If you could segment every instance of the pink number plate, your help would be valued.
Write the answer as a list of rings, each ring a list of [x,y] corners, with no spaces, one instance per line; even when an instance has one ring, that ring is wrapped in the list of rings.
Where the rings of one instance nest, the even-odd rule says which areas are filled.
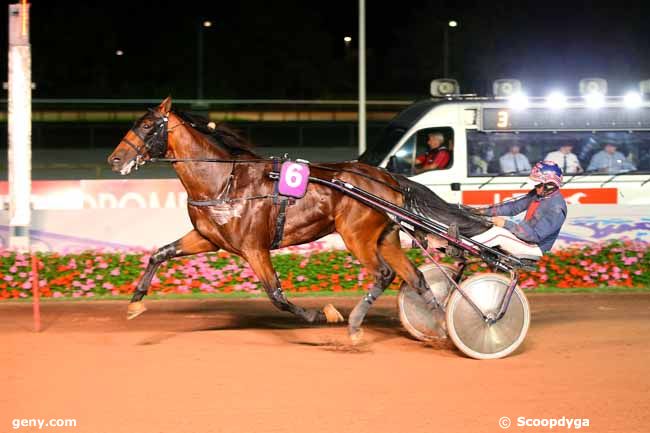
[[[306,192],[308,184],[310,172],[309,167],[307,164],[291,161],[287,161],[282,164],[278,188],[278,192],[282,195],[297,198],[302,198]]]

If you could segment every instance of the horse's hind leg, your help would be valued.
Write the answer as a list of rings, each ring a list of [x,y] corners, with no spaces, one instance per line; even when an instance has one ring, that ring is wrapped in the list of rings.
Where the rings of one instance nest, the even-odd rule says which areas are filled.
[[[445,335],[443,328],[445,321],[444,313],[427,284],[423,274],[418,270],[408,258],[402,249],[399,239],[398,231],[396,231],[390,236],[386,237],[384,242],[380,245],[380,252],[385,261],[389,264],[404,281],[416,290],[438,322],[441,326],[439,332],[441,337]]]
[[[283,311],[287,311],[301,317],[309,323],[314,323],[325,322],[332,323],[341,322],[344,320],[340,313],[331,305],[324,306],[323,310],[309,309],[305,309],[294,304],[289,301],[282,290],[280,282],[274,269],[271,260],[270,254],[268,250],[254,250],[244,252],[243,256],[248,262],[255,273],[261,281],[267,294],[274,306]]]
[[[376,248],[369,250],[366,248],[357,248],[353,246],[353,253],[366,268],[375,275],[375,282],[366,295],[359,301],[350,314],[348,321],[348,329],[351,340],[355,344],[360,343],[363,337],[363,334],[361,326],[371,306],[392,282],[396,276],[395,272],[386,262]],[[391,228],[387,228],[378,241],[379,246],[384,240],[384,236],[389,235]]]
[[[205,238],[197,230],[193,230],[180,239],[161,248],[154,252],[150,258],[144,273],[138,284],[129,304],[127,312],[127,319],[132,319],[146,311],[142,298],[147,294],[149,287],[157,269],[161,263],[171,258],[219,250],[217,246]]]

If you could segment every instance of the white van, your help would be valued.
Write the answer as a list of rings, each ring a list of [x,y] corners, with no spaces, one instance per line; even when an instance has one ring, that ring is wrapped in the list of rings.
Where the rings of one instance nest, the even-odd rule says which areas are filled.
[[[472,205],[491,204],[528,192],[523,188],[531,166],[543,159],[551,158],[565,169],[563,192],[569,206],[569,214],[558,244],[570,242],[595,242],[610,239],[632,239],[650,241],[650,101],[644,100],[641,93],[632,93],[619,97],[605,97],[603,80],[581,81],[582,96],[566,98],[557,93],[545,98],[527,98],[523,93],[502,91],[521,88],[517,80],[500,80],[495,83],[495,97],[433,93],[433,98],[417,102],[405,109],[390,122],[382,138],[358,158],[363,162],[386,168],[392,172],[403,174],[427,186],[448,201]],[[430,133],[441,134],[451,155],[447,166],[428,170],[419,163],[429,150],[427,139]],[[642,82],[642,90],[648,90],[650,83]]]

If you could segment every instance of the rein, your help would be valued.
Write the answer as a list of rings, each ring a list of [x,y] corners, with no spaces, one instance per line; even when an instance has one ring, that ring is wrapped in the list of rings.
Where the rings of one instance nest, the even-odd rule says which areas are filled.
[[[286,159],[288,157],[280,158],[276,157],[264,158],[240,159],[202,158],[167,158],[159,157],[166,153],[168,144],[168,133],[173,132],[173,129],[183,125],[189,125],[196,129],[196,124],[181,117],[181,122],[169,129],[169,116],[157,113],[154,109],[149,109],[150,113],[156,118],[152,126],[152,131],[142,136],[136,129],[135,126],[130,130],[142,141],[142,145],[137,145],[124,137],[123,141],[136,152],[134,159],[136,168],[149,162],[156,163],[172,163],[194,162],[217,163],[226,163],[233,164],[233,171],[236,164],[244,164],[271,163],[277,164],[278,161]],[[325,166],[321,164],[315,164],[309,163],[310,166],[321,170],[338,173],[343,172],[353,174],[389,188],[401,194],[405,193],[400,187],[392,185],[387,182],[377,179],[365,173],[344,168],[340,169]],[[145,150],[149,155],[149,159],[145,159]],[[397,181],[394,177],[393,180]]]
[[[280,158],[274,157],[268,158],[244,159],[227,159],[205,158],[151,158],[146,162],[159,163],[159,162],[164,163],[189,162],[203,162],[226,163],[231,163],[235,164],[240,163],[258,163],[271,162]]]
[[[265,163],[277,161],[283,158],[273,157],[268,158],[246,159],[242,160],[238,159],[227,159],[205,158],[151,158],[146,162],[159,163],[195,162],[229,163],[235,164],[250,163]],[[321,164],[308,163],[309,166],[326,171],[335,172],[344,172],[360,176],[379,184],[386,186],[399,193],[403,193],[402,189],[383,181],[372,177],[364,173],[348,169],[339,169],[328,167]]]

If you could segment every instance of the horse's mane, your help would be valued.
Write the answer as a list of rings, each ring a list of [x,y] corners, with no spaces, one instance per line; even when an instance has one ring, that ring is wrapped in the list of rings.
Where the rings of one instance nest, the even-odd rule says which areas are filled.
[[[208,138],[210,143],[216,146],[220,146],[226,150],[230,155],[247,155],[257,157],[252,148],[252,144],[237,131],[228,126],[224,122],[216,123],[212,122],[203,116],[182,111],[173,111],[173,113],[183,120],[187,124],[197,131],[201,133]],[[212,129],[210,123],[216,126]]]

